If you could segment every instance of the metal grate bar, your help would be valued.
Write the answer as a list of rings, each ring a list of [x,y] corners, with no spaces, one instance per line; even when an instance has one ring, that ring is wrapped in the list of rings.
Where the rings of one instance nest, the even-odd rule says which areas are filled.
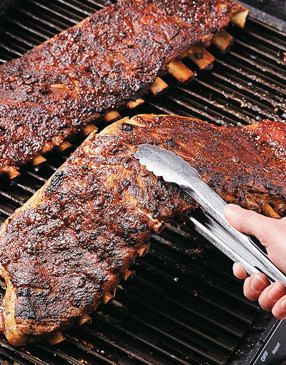
[[[190,306],[194,306],[195,311],[196,307],[201,308],[201,306],[205,308],[206,318],[210,321],[212,321],[212,317],[215,312],[217,318],[221,317],[221,321],[227,318],[229,319],[228,325],[230,330],[235,332],[240,325],[244,326],[247,324],[240,322],[242,317],[237,314],[238,310],[234,313],[227,309],[228,302],[225,303],[225,307],[220,305],[219,295],[225,294],[221,288],[218,289],[219,293],[221,290],[223,294],[217,293],[216,301],[211,301],[199,295],[200,291],[199,292],[200,285],[193,287],[194,283],[191,279],[199,281],[208,280],[208,278],[200,278],[198,272],[198,278],[194,277],[187,277],[188,279],[181,273],[177,273],[170,277],[170,274],[157,268],[158,264],[150,264],[144,261],[141,265],[140,269],[143,270],[147,268],[155,274],[156,272],[157,278],[153,277],[154,282],[159,288],[160,285],[166,289],[175,290],[179,298],[181,298],[182,302],[186,301],[186,297],[193,298]],[[213,284],[209,283],[210,287],[203,281],[202,288],[211,296]],[[180,281],[180,286],[176,285],[174,279]],[[186,281],[190,281],[188,286],[184,285]],[[231,328],[230,323],[234,323],[233,330]],[[248,323],[251,321],[248,317]],[[246,318],[244,315],[244,321]]]
[[[242,50],[234,50],[234,49],[229,51],[229,55],[233,56],[234,58],[239,60],[251,66],[255,69],[262,74],[265,73],[269,74],[269,75],[275,79],[281,80],[281,77],[283,77],[283,74],[280,78],[280,72],[279,68],[275,67],[275,66],[265,62],[264,63],[261,59],[258,63],[254,60],[258,57],[256,56],[249,57],[249,55],[245,52],[240,51]]]
[[[17,6],[16,5],[15,10],[17,10],[17,17],[22,18],[20,17],[28,18],[34,23],[36,24],[43,29],[45,29],[45,34],[46,32],[49,37],[51,36],[55,33],[57,33],[61,32],[61,30],[65,28],[65,24],[61,23],[56,19],[52,22],[48,20],[45,19],[40,12],[36,14],[31,12],[30,10],[20,7],[22,6]]]
[[[106,327],[106,323],[103,319],[102,323],[99,316],[95,317],[96,327],[96,331],[92,330],[91,328],[86,326],[81,329],[88,338],[89,343],[96,343],[100,342],[100,346],[108,349],[109,353],[113,354],[114,359],[118,359],[122,356],[124,357],[126,356],[134,362],[134,364],[142,364],[147,365],[160,364],[150,360],[150,357],[148,356],[148,352],[144,353],[143,355],[139,354],[139,349],[135,354],[131,346],[130,351],[129,349],[128,342],[120,343],[117,339],[118,337],[114,335],[116,331],[113,334],[113,336],[105,333],[104,329],[101,328],[101,324]],[[107,326],[107,332],[113,331],[112,326]],[[99,350],[102,352],[106,353],[106,350]]]
[[[183,314],[185,312],[185,318],[191,318],[195,321],[202,321],[218,328],[224,331],[228,334],[233,336],[239,337],[243,336],[245,328],[240,327],[237,322],[233,324],[227,323],[223,320],[223,316],[219,317],[218,314],[214,308],[208,307],[208,311],[202,311],[200,307],[195,304],[196,299],[195,296],[190,304],[186,299],[186,295],[182,293],[179,298],[179,292],[180,291],[176,290],[176,299],[171,299],[171,292],[168,292],[166,284],[162,289],[161,283],[156,282],[153,275],[151,281],[148,276],[148,272],[153,271],[153,267],[151,266],[145,265],[145,263],[141,263],[140,269],[137,273],[136,282],[139,280],[147,285],[145,289],[146,291],[151,292],[162,299],[168,303],[170,302],[174,305],[179,307]],[[155,269],[154,274],[158,274]],[[172,291],[174,291],[174,287],[171,287]],[[132,286],[129,290],[133,291]],[[170,286],[171,281],[168,281],[168,282]],[[207,308],[204,305],[203,308]],[[161,281],[161,275],[160,278]]]
[[[82,365],[82,361],[72,357],[68,355],[59,349],[54,346],[52,347],[50,347],[42,345],[37,345],[37,346],[41,351],[43,350],[53,356],[59,357],[57,358],[60,359],[61,363],[62,364],[64,365],[62,361],[63,361],[67,364],[74,365]]]
[[[172,315],[157,309],[156,307],[147,304],[141,305],[143,304],[140,300],[138,295],[134,296],[131,294],[129,294],[134,302],[135,302],[137,306],[143,306],[143,312],[146,313],[146,307],[150,313],[155,314],[157,318],[163,321],[167,321],[169,325],[174,326],[172,325],[177,325],[181,330],[185,332],[185,336],[190,336],[193,341],[194,336],[198,336],[198,337],[208,341],[208,342],[224,349],[232,351],[235,347],[235,341],[231,341],[228,336],[224,336],[220,333],[211,333],[211,335],[208,334],[205,329],[203,330],[195,326],[191,326],[184,321],[179,320]]]
[[[272,49],[269,52],[269,49],[265,47],[260,46],[259,48],[253,45],[246,43],[248,42],[244,39],[242,40],[235,40],[235,43],[240,47],[241,47],[245,48],[247,52],[251,53],[254,52],[263,58],[269,65],[269,62],[274,62],[278,64],[279,65],[284,65],[284,61],[280,58],[280,55],[275,54]]]
[[[174,354],[168,349],[165,349],[161,342],[157,340],[160,335],[161,334],[157,332],[155,336],[157,341],[145,339],[141,333],[137,333],[136,328],[127,329],[125,326],[126,322],[131,320],[132,316],[131,315],[129,320],[129,315],[122,318],[118,317],[118,311],[120,307],[115,305],[115,301],[113,303],[111,312],[109,309],[110,305],[106,309],[109,316],[109,321],[110,321],[109,325],[112,324],[112,333],[116,329],[121,333],[123,337],[129,337],[134,340],[140,342],[141,346],[144,345],[151,349],[155,352],[159,353],[163,356],[166,356],[174,360],[174,363],[179,364],[185,365],[189,365],[188,361],[180,358],[175,358]],[[144,327],[148,327],[144,321],[141,321],[140,326],[142,331]],[[98,315],[101,316],[101,314]],[[127,323],[130,324],[130,322]]]
[[[277,100],[285,105],[285,100],[282,96],[286,96],[286,91],[282,83],[277,82],[273,82],[273,80],[264,74],[255,71],[245,66],[238,64],[233,60],[229,63],[219,59],[217,59],[217,64],[223,65],[224,69],[229,70],[228,72],[232,73],[233,72],[237,75],[242,77],[251,82],[256,84],[259,89],[264,89],[264,92],[268,90],[268,94],[270,99]]]
[[[27,352],[26,352],[16,349],[5,342],[1,339],[0,340],[0,345],[1,345],[0,349],[0,353],[3,351],[7,353],[10,358],[14,360],[16,364],[26,364],[41,365],[45,365],[47,364],[43,361],[33,356]],[[22,358],[24,362],[22,362],[21,358]]]
[[[88,2],[84,2],[84,3],[78,0],[68,1],[62,0],[58,0],[57,4],[58,3],[62,11],[64,4],[64,8],[66,8],[73,13],[75,11],[81,14],[83,14],[83,16],[88,16],[96,10],[97,10],[94,5],[96,5],[97,8],[100,9],[104,7],[101,3],[93,4],[89,4]]]
[[[129,325],[132,320],[134,320],[134,324],[131,327],[132,333],[134,333],[136,327],[139,326],[142,328],[146,328],[151,334],[153,336],[161,342],[160,337],[162,336],[164,339],[164,343],[166,347],[168,346],[174,355],[179,345],[180,348],[180,356],[182,357],[187,356],[188,353],[192,352],[206,360],[210,360],[216,364],[220,364],[226,361],[225,354],[221,351],[212,349],[210,345],[208,345],[208,350],[206,353],[206,348],[201,348],[192,336],[192,344],[188,343],[187,339],[184,339],[181,333],[181,336],[174,336],[175,328],[169,328],[166,330],[159,328],[154,324],[150,323],[150,319],[148,316],[147,308],[145,307],[145,311],[146,317],[143,319],[132,314],[128,313],[124,313],[120,307],[118,308],[113,305],[110,310],[116,317],[116,308],[120,313],[120,318],[122,318],[121,322],[124,322],[124,318],[129,319]],[[181,359],[179,361],[183,364],[187,362]],[[125,326],[123,331],[128,331]],[[139,335],[139,336],[142,342],[142,336]],[[140,305],[137,300],[138,307]],[[162,345],[161,350],[162,352],[163,347]],[[205,344],[207,346],[207,340]]]
[[[66,339],[67,344],[71,344],[74,348],[78,348],[79,349],[83,352],[87,353],[97,360],[97,361],[101,361],[102,363],[111,365],[115,365],[117,363],[114,361],[109,359],[108,357],[104,356],[99,352],[97,352],[88,347],[82,343],[80,342],[78,338],[75,338],[67,334]]]
[[[82,20],[82,16],[66,10],[63,12],[61,8],[55,7],[51,7],[52,4],[46,4],[38,1],[30,0],[25,0],[27,3],[26,7],[30,8],[32,6],[37,6],[39,9],[39,14],[43,17],[50,19],[51,18],[56,19],[61,30],[64,28],[67,28],[73,25]]]

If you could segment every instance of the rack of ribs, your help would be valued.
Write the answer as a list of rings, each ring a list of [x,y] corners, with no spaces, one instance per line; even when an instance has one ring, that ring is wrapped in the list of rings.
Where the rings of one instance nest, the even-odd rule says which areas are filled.
[[[12,178],[18,175],[20,166],[29,161],[38,163],[44,160],[41,156],[73,135],[107,112],[131,102],[130,107],[138,105],[142,100],[137,98],[151,89],[155,92],[165,89],[166,85],[158,76],[167,72],[184,81],[191,77],[191,71],[178,59],[186,54],[193,44],[207,44],[215,33],[226,27],[230,21],[240,24],[245,10],[231,0],[208,0],[202,1],[184,0],[139,0],[135,1],[121,0],[115,4],[95,13],[80,23],[38,46],[21,57],[0,66],[0,173],[6,173]],[[198,50],[189,55],[194,58]],[[204,55],[200,45],[200,55]],[[206,57],[213,57],[206,52]],[[198,62],[204,63],[204,58]]]
[[[155,144],[173,151],[196,167],[205,181],[224,199],[275,217],[284,216],[286,211],[286,125],[279,122],[265,121],[242,128],[234,127],[220,127],[192,118],[173,116],[140,115],[130,119],[126,118],[111,125],[98,134],[92,133],[39,191],[21,208],[14,213],[3,225],[0,232],[0,273],[5,282],[6,290],[2,308],[2,331],[13,345],[21,345],[44,336],[51,335],[76,323],[83,323],[90,312],[96,309],[99,304],[110,299],[121,278],[126,276],[135,259],[148,248],[148,239],[152,232],[159,232],[167,222],[176,217],[183,218],[196,207],[195,203],[176,186],[156,177],[139,164],[134,155],[139,145],[143,143]]]

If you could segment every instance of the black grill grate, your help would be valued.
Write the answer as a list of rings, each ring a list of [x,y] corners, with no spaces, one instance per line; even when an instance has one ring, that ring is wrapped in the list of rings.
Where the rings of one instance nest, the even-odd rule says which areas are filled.
[[[231,264],[206,242],[187,227],[179,228],[175,222],[161,236],[153,235],[151,252],[134,266],[138,275],[132,280],[119,287],[116,298],[113,302],[101,307],[94,315],[94,323],[70,330],[65,342],[53,347],[38,344],[22,350],[12,348],[4,339],[0,337],[0,363],[7,364],[99,365],[103,364],[166,365],[226,364],[233,355],[250,328],[261,332],[262,328],[252,326],[260,316],[257,306],[244,300],[241,294],[241,285],[231,276]],[[250,19],[245,30],[229,29],[236,39],[229,53],[223,55],[211,48],[217,59],[212,72],[199,72],[189,60],[185,61],[192,69],[198,71],[198,77],[189,85],[178,84],[169,75],[164,78],[171,87],[165,94],[155,98],[148,96],[145,104],[132,113],[173,113],[192,116],[227,125],[243,125],[263,118],[286,119],[285,83],[286,71],[283,61],[283,53],[286,49],[286,35]],[[18,0],[0,20],[0,61],[4,62],[21,54],[109,3],[108,1],[80,0]],[[64,161],[73,149],[83,140],[83,135],[75,137],[73,147],[65,153],[51,152],[48,156],[48,162],[38,168],[26,166],[21,176],[12,182],[2,179],[0,189],[0,221],[4,220],[28,199]],[[131,113],[123,110],[122,115]]]

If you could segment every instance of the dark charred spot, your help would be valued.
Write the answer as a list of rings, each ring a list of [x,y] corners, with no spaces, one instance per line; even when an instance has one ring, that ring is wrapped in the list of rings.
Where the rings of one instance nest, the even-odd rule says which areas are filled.
[[[90,66],[85,66],[84,70],[86,71],[84,72],[91,73],[92,73],[92,67]]]
[[[131,132],[133,130],[133,126],[132,125],[127,123],[123,123],[122,126],[122,130],[126,132]]]
[[[94,241],[97,240],[97,239],[100,234],[99,232],[94,232],[90,234],[90,239]]]
[[[32,320],[36,320],[38,319],[34,311],[27,305],[27,307],[26,308],[21,310],[16,308],[15,314],[15,318],[20,317],[24,317],[25,319]],[[22,298],[25,298],[24,301],[27,302],[29,301],[29,296],[22,296]]]
[[[134,239],[130,236],[130,232],[131,233],[129,229],[128,231],[126,230],[122,232],[122,237],[123,237],[125,242],[129,242],[127,243],[131,246],[134,246],[138,243],[134,241]]]
[[[82,121],[81,118],[76,118],[72,119],[72,125],[75,127],[80,127],[82,125]]]
[[[45,95],[49,94],[50,92],[50,90],[48,86],[47,85],[43,85],[39,90],[40,94]]]
[[[26,297],[24,298],[30,297],[30,288],[24,287],[20,288],[19,288],[17,292],[18,296],[21,297]]]
[[[125,179],[124,179],[121,184],[121,186],[122,190],[126,189],[129,185],[130,187],[131,182],[129,180]]]
[[[47,192],[48,194],[53,192],[58,189],[58,188],[61,184],[63,182],[65,175],[66,177],[66,172],[63,170],[61,170],[57,172],[52,179],[47,189]]]
[[[172,139],[166,141],[166,145],[169,147],[173,147],[171,148],[175,147],[176,144],[174,140]]]

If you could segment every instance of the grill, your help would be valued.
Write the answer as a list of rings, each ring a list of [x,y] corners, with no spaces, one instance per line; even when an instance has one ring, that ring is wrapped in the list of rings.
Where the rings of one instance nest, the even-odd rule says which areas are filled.
[[[243,298],[241,284],[231,275],[231,263],[201,237],[189,226],[172,222],[161,235],[152,235],[150,253],[135,264],[136,275],[133,279],[119,286],[115,299],[106,305],[102,305],[93,316],[93,322],[70,330],[65,335],[67,340],[53,347],[40,343],[24,349],[14,349],[0,336],[0,364],[41,365],[116,365],[173,365],[260,364],[269,362],[269,351],[284,339],[285,324],[272,319],[269,314],[261,312],[256,304],[248,302]],[[213,47],[209,50],[217,58],[213,70],[201,72],[189,59],[183,62],[198,74],[190,84],[180,84],[168,75],[163,78],[171,86],[164,94],[157,97],[147,96],[144,103],[134,110],[121,110],[121,116],[142,113],[170,113],[196,117],[225,125],[243,125],[262,119],[286,119],[285,83],[286,71],[283,61],[286,44],[286,35],[282,30],[263,24],[259,19],[266,18],[262,12],[253,12],[244,31],[231,27],[228,31],[236,38],[229,52],[222,54]],[[0,19],[0,63],[18,56],[111,2],[100,0],[16,0]],[[24,168],[21,175],[12,181],[2,178],[0,188],[0,217],[1,223],[31,196],[65,160],[84,138],[82,134],[74,138],[71,148],[62,153],[55,151],[48,153],[46,162],[37,167],[30,165]],[[278,345],[276,353],[284,360]],[[269,17],[273,21],[280,25],[284,23]],[[107,123],[102,121],[100,127]]]

